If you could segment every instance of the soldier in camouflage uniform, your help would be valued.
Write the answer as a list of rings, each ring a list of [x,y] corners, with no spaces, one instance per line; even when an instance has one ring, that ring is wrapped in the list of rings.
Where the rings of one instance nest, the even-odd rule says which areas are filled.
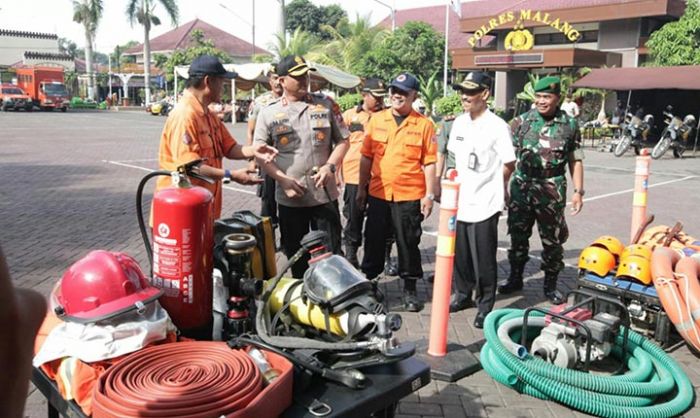
[[[508,231],[511,237],[511,247],[508,255],[511,271],[508,281],[497,288],[501,294],[508,294],[521,290],[523,286],[523,269],[529,258],[529,241],[535,221],[543,244],[542,269],[545,273],[544,294],[554,305],[564,302],[562,294],[556,289],[558,274],[563,268],[563,246],[569,235],[564,214],[567,187],[566,170],[568,165],[574,186],[572,200],[572,216],[582,209],[583,185],[583,155],[580,132],[576,120],[559,109],[560,91],[560,81],[558,77],[544,77],[535,85],[536,107],[514,119],[511,126],[517,159],[516,171],[512,177],[509,189],[510,194],[508,222]]]

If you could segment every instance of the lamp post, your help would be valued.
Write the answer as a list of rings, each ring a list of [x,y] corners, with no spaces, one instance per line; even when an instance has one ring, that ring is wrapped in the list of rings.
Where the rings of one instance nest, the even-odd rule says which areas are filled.
[[[379,0],[374,0],[375,2],[380,4],[390,9],[391,10],[392,28],[392,32],[395,31],[396,25],[396,15],[395,8]]]
[[[252,6],[252,23],[246,20],[239,15],[224,4],[219,2],[219,6],[227,11],[244,23],[250,26],[252,31],[252,41],[251,62],[255,52],[255,4],[254,0],[251,0]]]

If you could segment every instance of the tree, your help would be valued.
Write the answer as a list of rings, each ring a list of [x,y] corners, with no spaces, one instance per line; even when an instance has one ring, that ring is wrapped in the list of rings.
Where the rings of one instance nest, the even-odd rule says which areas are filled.
[[[216,48],[212,40],[208,39],[204,39],[204,33],[200,30],[194,30],[191,34],[191,42],[189,47],[183,50],[181,49],[175,50],[171,56],[161,65],[157,65],[165,72],[166,80],[171,83],[174,78],[174,67],[182,65],[188,65],[197,57],[204,54],[216,56],[224,63],[231,62],[231,58],[224,52]],[[156,61],[160,60],[161,55],[155,54]]]
[[[93,71],[93,44],[99,22],[102,16],[103,10],[102,0],[73,0],[73,21],[83,25],[85,33],[85,54],[86,70],[88,78],[88,91],[87,95],[89,99],[95,100],[95,83]]]
[[[287,31],[294,32],[298,29],[309,33],[321,39],[328,40],[332,36],[320,28],[323,24],[332,27],[336,27],[342,19],[347,19],[347,13],[337,4],[326,6],[317,6],[313,4],[308,0],[294,0],[285,7],[285,27]]]
[[[651,59],[646,65],[655,66],[700,65],[700,57],[699,51],[700,47],[700,5],[697,0],[687,0],[685,12],[678,21],[666,23],[658,30],[652,33],[646,45],[649,49]]]
[[[442,96],[442,84],[437,77],[440,71],[436,69],[427,80],[423,76],[419,75],[418,78],[420,85],[420,96],[426,108],[426,116],[432,116],[434,108],[433,106],[436,100]]]
[[[149,38],[150,30],[153,25],[160,25],[161,21],[154,13],[156,5],[156,0],[133,0],[129,0],[126,13],[129,21],[132,27],[135,21],[144,26],[144,74],[145,96],[146,105],[150,104],[150,67],[151,63],[150,50],[150,42]],[[157,0],[163,6],[174,25],[178,24],[177,23],[179,13],[177,4],[175,0]]]
[[[444,37],[433,29],[429,24],[422,22],[408,22],[386,37],[384,41],[374,46],[361,60],[357,67],[358,75],[365,76],[377,76],[384,79],[389,80],[401,72],[407,71],[417,76],[428,77],[438,68],[442,68],[443,64],[444,44]]]
[[[375,45],[380,44],[390,31],[372,25],[368,16],[360,17],[358,13],[355,22],[351,23],[344,20],[336,27],[331,27],[327,25],[322,25],[322,29],[332,36],[332,40],[321,47],[322,51],[318,59],[319,63],[333,66],[352,73],[357,73],[363,56]]]
[[[276,43],[269,46],[270,50],[280,57],[283,57],[287,55],[301,55],[308,59],[309,59],[308,55],[311,51],[316,49],[318,45],[318,39],[310,33],[297,28],[294,32],[291,37],[285,37],[284,34],[275,34]]]
[[[78,48],[76,43],[70,40],[65,38],[59,37],[58,41],[59,47],[59,52],[67,55],[74,59],[78,56]]]

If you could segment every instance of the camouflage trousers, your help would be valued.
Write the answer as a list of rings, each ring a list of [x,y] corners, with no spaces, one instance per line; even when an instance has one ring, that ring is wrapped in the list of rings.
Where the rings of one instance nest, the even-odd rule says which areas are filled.
[[[508,207],[508,232],[511,238],[511,246],[507,256],[511,266],[520,267],[525,265],[529,258],[529,241],[535,221],[543,247],[541,269],[546,272],[556,274],[564,268],[563,257],[563,245],[568,238],[569,233],[565,218],[564,211],[566,204],[566,176],[560,176],[547,179],[527,179],[518,172],[513,176],[510,186],[510,201]]]

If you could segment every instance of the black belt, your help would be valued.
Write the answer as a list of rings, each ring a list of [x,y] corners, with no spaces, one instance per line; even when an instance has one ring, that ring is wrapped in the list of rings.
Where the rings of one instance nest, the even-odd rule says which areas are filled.
[[[565,165],[559,165],[561,166],[550,168],[526,167],[519,166],[518,169],[519,172],[530,178],[549,178],[554,177],[561,176],[565,174]]]

